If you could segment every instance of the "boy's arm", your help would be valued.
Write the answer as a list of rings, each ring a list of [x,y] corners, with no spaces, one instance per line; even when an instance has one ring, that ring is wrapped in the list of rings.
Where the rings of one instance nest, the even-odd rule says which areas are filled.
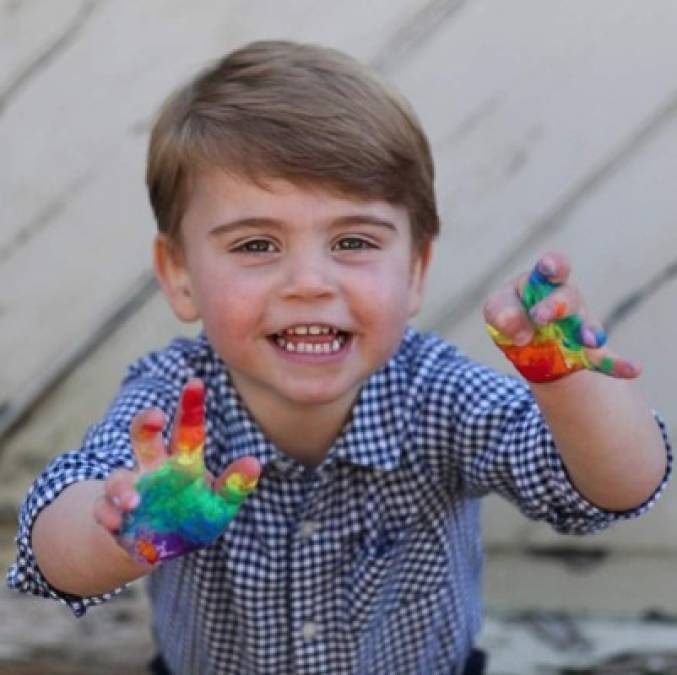
[[[115,542],[113,538],[97,521],[94,514],[97,501],[104,498],[105,482],[100,480],[89,480],[70,485],[48,506],[40,513],[34,524],[31,537],[33,551],[40,570],[51,585],[62,592],[79,596],[88,596],[106,593],[147,573],[151,568],[135,561]]]
[[[47,529],[44,524],[64,526],[63,547],[71,559],[80,553],[80,546],[72,546],[68,534],[89,533],[87,524],[70,528],[63,520],[71,517],[69,510],[55,512],[59,517],[52,520],[46,512],[65,492],[78,483],[103,483],[117,470],[134,468],[134,458],[130,442],[130,424],[138,411],[155,407],[165,410],[175,410],[181,385],[192,373],[192,354],[195,344],[191,341],[177,340],[163,350],[149,354],[132,365],[120,391],[107,411],[103,419],[89,428],[79,449],[66,452],[51,460],[33,483],[20,509],[16,539],[17,555],[7,574],[7,585],[13,589],[65,602],[77,617],[83,615],[89,607],[107,601],[112,595],[82,597],[59,592],[59,588],[51,585],[42,573],[42,567],[57,564],[41,536],[40,528]],[[91,509],[91,505],[78,503],[72,516],[79,524]],[[95,553],[86,550],[77,565],[85,565]],[[34,537],[41,549],[39,566],[32,546]],[[57,547],[61,542],[61,530],[48,533],[55,538]],[[46,519],[36,532],[35,527],[44,512]],[[88,521],[92,528],[97,523]],[[67,581],[63,586],[71,588]]]
[[[637,390],[630,381],[601,376],[588,370],[582,370],[560,380],[546,384],[531,384],[531,389],[548,424],[571,480],[579,491],[593,504],[610,511],[624,511],[632,509],[647,501],[656,491],[665,475],[667,459],[664,442],[654,416]]]
[[[166,448],[162,434],[165,423],[165,414],[157,407],[140,411],[131,422],[129,436],[136,459],[136,470],[119,469],[104,481],[86,481],[67,489],[38,516],[32,531],[33,549],[39,569],[52,586],[68,593],[83,596],[105,593],[150,571],[154,563],[171,559],[209,545],[222,533],[256,485],[260,470],[259,462],[253,457],[242,457],[232,462],[218,478],[206,471],[203,456],[205,434],[204,385],[200,379],[191,379],[183,388],[173,430],[171,444]]]
[[[606,337],[602,329],[587,320],[586,311],[578,291],[568,283],[570,269],[567,259],[556,253],[550,253],[540,259],[530,276],[518,279],[515,286],[499,290],[490,297],[485,306],[485,317],[494,340],[530,382],[530,387],[552,434],[571,481],[590,502],[608,511],[627,511],[644,503],[656,492],[666,474],[667,464],[666,448],[658,424],[643,398],[630,381],[641,373],[638,366],[612,354],[605,347]]]

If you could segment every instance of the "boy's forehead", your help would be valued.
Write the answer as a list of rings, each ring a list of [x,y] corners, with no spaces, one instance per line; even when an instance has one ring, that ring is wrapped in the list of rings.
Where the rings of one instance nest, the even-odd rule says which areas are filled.
[[[302,208],[306,216],[324,214],[330,217],[332,213],[351,211],[385,215],[389,218],[409,224],[408,212],[404,207],[381,199],[369,198],[330,183],[294,180],[272,176],[259,176],[251,177],[217,168],[207,168],[194,174],[185,215],[188,219],[197,212],[216,211],[219,217],[231,214],[237,217],[267,215],[272,210],[282,214],[288,210],[292,212],[298,208]]]

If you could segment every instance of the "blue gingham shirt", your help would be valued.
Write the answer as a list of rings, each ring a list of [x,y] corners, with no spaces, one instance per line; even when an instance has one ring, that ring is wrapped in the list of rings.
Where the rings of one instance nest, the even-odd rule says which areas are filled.
[[[482,557],[479,527],[479,497],[494,490],[515,503],[527,517],[548,521],[557,531],[581,534],[599,531],[617,519],[635,516],[649,508],[660,491],[641,508],[617,515],[594,507],[573,488],[529,389],[519,381],[472,362],[443,340],[408,329],[396,354],[364,384],[352,416],[321,465],[312,471],[286,456],[267,440],[242,404],[223,365],[203,335],[194,340],[181,339],[135,363],[105,418],[88,430],[81,449],[56,457],[36,480],[21,509],[17,561],[8,574],[10,587],[67,602],[77,616],[114,594],[87,598],[68,596],[51,587],[38,570],[30,545],[30,530],[37,514],[73,481],[106,478],[114,468],[133,466],[128,430],[133,414],[152,405],[173,412],[183,385],[191,377],[201,377],[206,385],[207,426],[206,465],[216,475],[236,458],[248,454],[258,457],[264,468],[260,484],[222,536],[207,548],[159,566],[148,578],[156,642],[175,675],[290,673],[450,674],[460,672],[480,626],[480,581]]]

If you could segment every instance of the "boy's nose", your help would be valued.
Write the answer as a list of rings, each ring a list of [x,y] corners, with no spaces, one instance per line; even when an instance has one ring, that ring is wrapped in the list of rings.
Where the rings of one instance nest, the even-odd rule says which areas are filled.
[[[321,256],[306,253],[306,255],[295,256],[287,261],[284,278],[280,288],[282,296],[288,298],[314,298],[333,295],[336,287],[330,261]]]

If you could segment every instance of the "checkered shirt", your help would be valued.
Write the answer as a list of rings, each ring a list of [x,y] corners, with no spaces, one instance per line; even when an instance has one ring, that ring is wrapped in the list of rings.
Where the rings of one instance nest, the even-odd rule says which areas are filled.
[[[601,530],[617,519],[635,516],[650,508],[663,487],[642,507],[625,513],[610,513],[593,506],[573,488],[529,389],[522,383],[474,363],[439,338],[407,329],[397,353],[364,384],[351,418],[321,465],[311,471],[282,453],[268,441],[243,406],[224,367],[204,337],[179,341],[134,363],[105,419],[88,430],[81,448],[54,458],[34,483],[21,509],[17,560],[7,575],[10,587],[66,602],[77,616],[115,594],[84,598],[65,595],[49,585],[38,569],[31,547],[29,531],[38,513],[75,480],[105,479],[114,468],[134,466],[129,437],[129,422],[138,411],[153,406],[173,412],[183,385],[190,377],[201,377],[206,385],[207,426],[206,465],[216,475],[233,460],[246,454],[257,456],[264,468],[259,486],[224,533],[207,548],[159,566],[148,578],[155,636],[165,660],[175,675],[246,674],[448,674],[460,672],[480,626],[480,583],[482,556],[478,519],[480,495],[496,491],[517,505],[527,517],[547,521],[559,532],[583,534]]]

